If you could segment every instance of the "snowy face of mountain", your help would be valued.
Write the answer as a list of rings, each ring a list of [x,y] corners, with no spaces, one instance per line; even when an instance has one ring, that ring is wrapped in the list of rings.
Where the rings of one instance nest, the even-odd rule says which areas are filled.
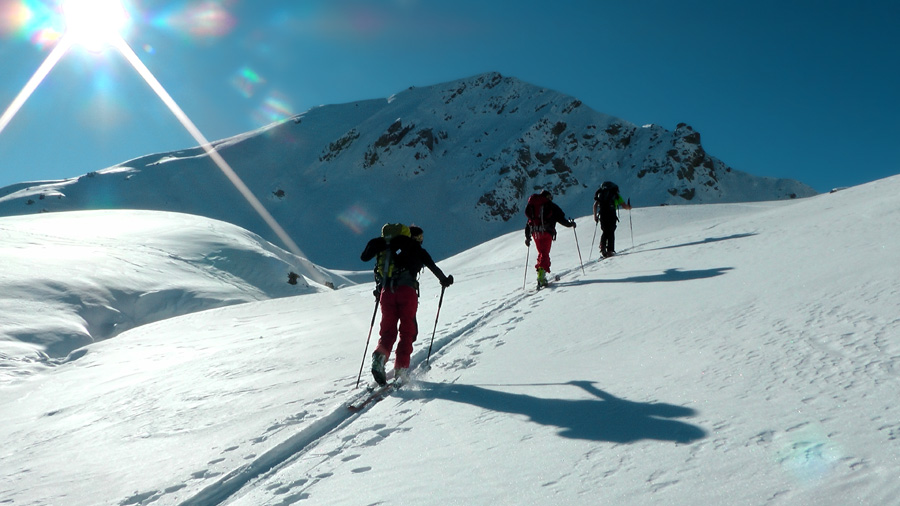
[[[591,213],[593,191],[605,180],[616,181],[635,206],[775,200],[814,195],[816,191],[796,181],[755,177],[732,169],[703,150],[700,134],[684,123],[670,131],[656,125],[639,126],[590,109],[575,98],[493,72],[453,82],[409,89],[386,99],[317,107],[285,122],[215,143],[218,151],[312,262],[331,268],[360,269],[358,256],[366,239],[377,234],[384,222],[414,223],[426,229],[426,246],[436,258],[446,257],[523,226],[522,209],[528,195],[540,189],[550,189],[565,212],[578,217]],[[269,225],[255,214],[201,148],[149,155],[72,180],[15,185],[0,191],[0,215],[84,209],[131,208],[165,210],[196,214],[234,223],[280,244]],[[331,242],[346,246],[335,252]]]

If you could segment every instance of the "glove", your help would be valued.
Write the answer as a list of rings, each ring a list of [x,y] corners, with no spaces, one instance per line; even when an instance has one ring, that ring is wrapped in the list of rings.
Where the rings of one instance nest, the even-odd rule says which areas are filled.
[[[528,238],[526,238],[525,243],[527,247],[530,247],[531,240],[530,237]]]
[[[454,279],[452,275],[449,276],[442,279],[440,283],[442,287],[446,288],[452,285],[454,281]]]
[[[599,223],[600,220],[599,215],[594,215],[594,217],[595,223]]]
[[[574,228],[576,227],[576,223],[574,219],[571,219],[570,221],[570,225],[573,229]]]
[[[376,300],[376,301],[380,301],[381,287],[379,286],[375,286],[377,287],[373,290],[373,294]]]

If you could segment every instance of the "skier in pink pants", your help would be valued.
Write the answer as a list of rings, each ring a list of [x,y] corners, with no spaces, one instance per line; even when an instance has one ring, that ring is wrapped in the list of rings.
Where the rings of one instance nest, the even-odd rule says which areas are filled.
[[[445,275],[436,265],[429,253],[421,246],[424,236],[421,228],[414,226],[408,228],[408,236],[402,233],[392,237],[387,241],[384,236],[370,240],[360,258],[367,262],[381,253],[389,251],[390,266],[385,266],[379,280],[379,286],[376,291],[379,298],[382,317],[380,324],[380,338],[372,357],[372,373],[377,384],[386,384],[385,364],[399,335],[399,339],[395,353],[395,379],[402,382],[408,378],[408,371],[413,346],[418,334],[416,315],[418,304],[418,275],[423,267],[428,267],[445,288],[453,284],[453,277]]]

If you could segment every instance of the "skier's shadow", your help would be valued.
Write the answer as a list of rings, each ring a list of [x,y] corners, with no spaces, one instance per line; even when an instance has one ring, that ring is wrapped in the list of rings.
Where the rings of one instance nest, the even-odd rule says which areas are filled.
[[[712,237],[697,241],[655,248],[642,249],[640,252],[655,251],[685,247],[707,244],[730,240],[751,237],[757,235],[757,233],[741,233],[728,236],[718,237]]]
[[[573,439],[627,443],[648,439],[652,440],[688,443],[705,437],[706,433],[702,428],[672,418],[693,416],[697,413],[691,408],[662,403],[645,403],[633,402],[618,398],[598,388],[590,381],[572,381],[568,384],[582,389],[598,398],[586,400],[550,399],[493,390],[474,385],[416,382],[419,387],[415,391],[402,389],[395,394],[399,397],[417,398],[421,397],[447,400],[471,405],[494,411],[528,416],[531,421],[542,425],[558,427],[560,436]]]
[[[593,279],[569,281],[558,282],[557,286],[575,286],[602,283],[644,283],[675,282],[710,278],[720,276],[733,269],[732,267],[721,267],[717,268],[693,270],[683,270],[676,268],[669,269],[657,274],[633,276],[615,279],[608,278],[602,279]]]

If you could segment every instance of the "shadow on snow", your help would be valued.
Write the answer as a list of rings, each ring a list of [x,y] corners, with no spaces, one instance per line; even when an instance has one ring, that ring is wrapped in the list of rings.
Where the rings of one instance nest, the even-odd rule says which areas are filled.
[[[757,235],[757,233],[740,233],[728,236],[707,238],[702,240],[662,247],[645,249],[641,249],[640,252],[656,251],[701,245],[725,241],[750,237]]]
[[[573,281],[564,281],[556,283],[557,286],[577,286],[601,283],[641,283],[674,282],[710,278],[722,275],[728,271],[732,270],[732,267],[722,267],[718,268],[683,271],[677,268],[668,269],[663,272],[658,274],[648,275],[632,276],[624,278],[612,279],[608,278],[604,279],[577,280]]]
[[[493,411],[524,415],[534,422],[542,425],[558,427],[560,436],[567,438],[618,443],[629,443],[647,439],[652,440],[688,443],[705,437],[706,432],[699,427],[673,419],[695,415],[697,411],[686,407],[654,402],[647,403],[633,402],[618,398],[596,387],[592,381],[572,381],[565,384],[580,388],[597,398],[588,400],[550,399],[493,390],[476,385],[418,382],[416,391],[400,390],[395,395],[402,398],[433,398],[468,404]]]

